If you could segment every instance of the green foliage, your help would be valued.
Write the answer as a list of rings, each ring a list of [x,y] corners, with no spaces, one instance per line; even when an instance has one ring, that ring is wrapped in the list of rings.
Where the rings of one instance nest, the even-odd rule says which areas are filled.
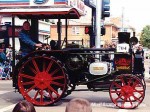
[[[150,25],[148,25],[144,27],[142,31],[140,39],[141,43],[144,47],[146,47],[150,48]]]

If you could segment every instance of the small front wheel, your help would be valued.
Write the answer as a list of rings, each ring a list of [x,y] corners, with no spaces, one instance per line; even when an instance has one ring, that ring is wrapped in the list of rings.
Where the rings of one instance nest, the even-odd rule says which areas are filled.
[[[138,77],[131,75],[119,75],[121,76],[117,76],[114,80],[110,86],[109,91],[110,97],[112,101],[117,107],[125,109],[130,109],[135,108],[142,103],[143,100],[145,96],[145,88],[143,84],[139,79]]]

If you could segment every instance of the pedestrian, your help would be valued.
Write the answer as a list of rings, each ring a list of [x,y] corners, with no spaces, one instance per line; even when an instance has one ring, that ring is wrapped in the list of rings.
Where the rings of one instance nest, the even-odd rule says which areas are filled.
[[[33,104],[25,100],[18,102],[15,106],[12,112],[36,112],[36,111]]]
[[[65,112],[92,112],[92,108],[88,100],[81,98],[75,98],[73,99],[67,104]]]
[[[136,51],[136,54],[138,54],[142,56],[144,60],[144,51],[142,47],[142,45],[139,45]]]
[[[55,40],[51,40],[50,43],[51,50],[58,50],[58,44]]]
[[[31,52],[35,50],[36,47],[42,47],[42,43],[38,41],[39,42],[35,42],[31,36],[30,23],[27,21],[26,20],[23,24],[23,27],[20,33],[19,34],[20,48],[21,53],[22,51],[22,56],[24,56]]]

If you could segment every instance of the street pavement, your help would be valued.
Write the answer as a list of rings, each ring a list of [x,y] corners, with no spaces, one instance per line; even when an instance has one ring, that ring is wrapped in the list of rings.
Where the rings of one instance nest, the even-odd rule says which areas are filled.
[[[93,111],[91,112],[150,112],[150,106],[149,102],[150,96],[150,82],[147,82],[147,86],[145,98],[141,104],[138,108],[129,110],[125,109],[119,109],[115,106],[114,105],[111,101],[109,96],[109,92],[105,92],[99,91],[100,92],[86,91],[74,91],[72,94],[65,98],[59,101],[56,105],[52,106],[35,106],[36,110],[36,112],[65,112],[65,108],[67,103],[72,99],[76,97],[80,97],[89,100],[92,106]],[[24,100],[23,99],[22,95],[17,92],[18,93],[15,93],[12,87],[12,81],[10,80],[6,80],[8,81],[0,81],[0,112],[12,112],[12,110],[17,102],[22,101],[20,100]],[[81,88],[84,88],[86,86],[81,86]]]

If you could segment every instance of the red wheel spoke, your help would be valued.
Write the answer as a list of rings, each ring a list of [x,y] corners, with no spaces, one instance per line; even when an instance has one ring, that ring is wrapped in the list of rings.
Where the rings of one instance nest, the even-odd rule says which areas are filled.
[[[35,60],[33,58],[32,62],[37,72],[40,72],[37,64]]]
[[[54,101],[54,97],[53,99],[52,94],[50,91],[51,90],[48,90],[49,96],[50,94],[50,98],[53,102]]]
[[[51,77],[52,76],[57,73],[60,69],[59,68],[55,70],[51,73]]]
[[[35,77],[24,74],[20,74],[21,77],[24,77],[29,79],[33,79],[34,81],[34,78]]]
[[[125,104],[127,100],[127,98],[124,98],[122,103],[121,106],[123,108],[125,108]]]
[[[139,81],[137,79],[133,84],[133,86],[131,87],[135,88],[138,83],[139,85]]]
[[[37,70],[36,72],[35,69],[34,70],[31,66],[29,67],[31,71],[35,74],[37,74]]]
[[[124,81],[123,77],[121,77],[121,82],[124,84],[122,85],[126,85]]]
[[[143,95],[144,91],[142,90],[138,90],[134,89],[134,92],[138,92],[139,94]]]
[[[59,97],[60,96],[56,90],[54,90],[50,85],[47,87]]]
[[[23,82],[23,85],[26,85],[35,84],[34,81],[29,81],[31,82]]]
[[[27,93],[36,87],[36,85],[34,85],[25,92]]]
[[[34,97],[35,101],[37,97],[40,91],[41,90],[38,90],[35,95]]]
[[[123,96],[124,95],[119,94],[121,95],[117,96],[119,97],[114,100],[115,102]]]
[[[57,82],[52,81],[51,84],[52,84],[63,87],[65,85]]]
[[[135,96],[133,95],[131,95],[135,98],[134,99],[140,102],[141,100]]]
[[[40,92],[41,97],[40,98],[40,102],[43,103],[43,97],[44,99],[43,94],[43,88]]]
[[[130,80],[133,78],[129,78],[128,85],[129,86],[130,86],[132,81]]]
[[[53,62],[54,61],[51,61],[48,66],[46,70],[47,74],[48,72],[52,66]]]
[[[117,84],[119,83],[114,82],[113,84],[117,87],[121,88],[121,85]]]
[[[123,100],[123,106],[126,102],[127,100],[127,98],[126,96]]]
[[[65,77],[63,76],[56,76],[58,77],[53,77],[52,81],[53,80],[62,79]]]
[[[129,96],[129,101],[132,106],[133,104],[130,97]]]

